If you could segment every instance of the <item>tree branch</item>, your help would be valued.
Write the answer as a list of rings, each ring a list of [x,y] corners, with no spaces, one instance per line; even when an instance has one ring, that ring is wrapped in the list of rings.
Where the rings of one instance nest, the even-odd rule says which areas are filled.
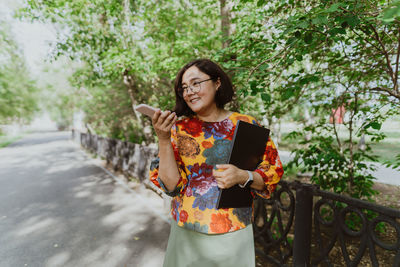
[[[389,74],[391,77],[393,83],[395,84],[395,79],[394,74],[389,57],[389,56],[381,39],[379,36],[379,35],[375,28],[371,25],[369,25],[372,30],[374,31],[375,37],[375,38],[379,43],[382,48],[384,55],[386,59],[386,63],[388,70]]]
[[[350,179],[349,183],[350,187],[350,194],[353,193],[352,190],[354,183],[354,162],[353,143],[353,124],[354,116],[356,115],[358,106],[358,94],[355,94],[355,98],[354,109],[351,114],[349,124],[349,144],[350,160],[349,169],[350,175]]]
[[[353,29],[351,29],[353,33],[357,35],[359,37],[363,39],[372,46],[376,49],[377,49],[377,51],[381,52],[380,48],[374,44],[370,42],[369,42],[368,38],[364,38],[360,35]],[[368,35],[365,31],[360,28],[360,29],[364,34]]]
[[[399,34],[398,41],[397,53],[396,62],[395,79],[394,88],[395,93],[396,91],[400,93],[398,85],[398,74],[399,66],[400,50],[400,27],[398,33]]]
[[[265,60],[261,62],[250,71],[247,81],[248,82],[250,78],[253,74],[261,65],[266,63],[279,56],[280,56],[284,57],[288,52],[290,50],[286,49],[291,45],[287,45],[287,46],[283,48],[284,53],[281,52],[283,51],[280,51],[272,57]]]
[[[385,92],[389,94],[389,95],[394,97],[398,99],[399,101],[400,99],[400,91],[399,93],[391,91],[390,89],[381,87],[375,87],[370,89],[372,91],[376,91]]]

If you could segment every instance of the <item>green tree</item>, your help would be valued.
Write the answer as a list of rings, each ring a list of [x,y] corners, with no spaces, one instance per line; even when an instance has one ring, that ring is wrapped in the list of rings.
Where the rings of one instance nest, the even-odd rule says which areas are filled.
[[[166,1],[160,6],[157,1],[61,1],[44,2],[32,0],[27,2],[28,6],[21,11],[20,16],[55,23],[66,30],[59,37],[54,57],[65,55],[82,62],[82,67],[75,72],[72,82],[85,96],[80,102],[87,115],[87,121],[97,133],[138,142],[143,141],[149,142],[154,141],[154,134],[144,135],[142,129],[150,126],[150,120],[137,117],[131,106],[143,102],[164,108],[171,108],[173,78],[180,67],[189,60],[199,57],[209,57],[221,44],[219,31],[215,31],[213,26],[218,23],[218,4],[212,1],[200,1],[189,4],[183,1]]]
[[[384,22],[382,16],[388,5],[377,1],[276,1],[272,2],[260,1],[256,3],[242,1],[235,3],[242,16],[237,16],[237,33],[233,35],[231,45],[237,61],[228,63],[232,68],[237,69],[236,76],[239,81],[243,81],[242,93],[261,97],[268,117],[283,117],[295,106],[302,106],[315,116],[314,122],[305,122],[305,127],[301,130],[290,133],[290,137],[303,142],[305,148],[296,150],[295,164],[313,172],[313,180],[326,189],[331,188],[340,193],[347,193],[355,197],[369,197],[373,192],[371,188],[373,177],[365,173],[369,166],[363,163],[366,159],[375,160],[372,152],[368,145],[365,150],[358,149],[358,143],[361,136],[369,136],[373,142],[385,138],[379,131],[384,120],[398,111],[399,102],[398,71],[400,46],[398,21]],[[340,137],[335,123],[329,124],[330,113],[340,107],[346,107],[347,113],[343,126],[347,131],[347,137]],[[252,11],[256,4],[259,8],[254,12]],[[226,54],[232,54],[232,50],[227,49]]]
[[[98,133],[131,141],[154,142],[154,136],[149,130],[150,120],[135,115],[131,106],[144,102],[163,109],[171,109],[173,80],[180,67],[193,58],[208,57],[221,63],[232,77],[238,93],[232,108],[254,115],[270,127],[279,141],[279,124],[297,109],[302,113],[298,118],[303,127],[289,135],[304,146],[296,151],[294,164],[313,172],[313,180],[324,188],[358,197],[369,197],[373,192],[371,188],[373,177],[366,174],[368,167],[363,161],[375,159],[369,144],[383,139],[380,129],[382,123],[399,110],[398,66],[399,62],[399,40],[398,1],[391,5],[376,1],[263,1],[236,0],[232,1],[192,1],[168,0],[161,3],[155,0],[145,1],[45,1],[29,0],[21,16],[55,23],[65,30],[60,35],[54,56],[65,55],[79,61],[81,65],[70,79],[81,98],[76,103],[85,110],[87,123]],[[329,123],[332,111],[344,107],[347,111],[343,124]],[[366,138],[368,142],[362,150],[359,142]]]
[[[13,122],[26,123],[32,120],[34,115],[38,110],[38,89],[27,68],[21,51],[14,40],[8,24],[4,21],[0,19],[0,123],[4,124]]]

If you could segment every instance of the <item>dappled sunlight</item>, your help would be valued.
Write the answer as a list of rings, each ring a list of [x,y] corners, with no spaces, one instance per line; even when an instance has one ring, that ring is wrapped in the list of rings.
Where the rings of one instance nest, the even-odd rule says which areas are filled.
[[[103,185],[106,184],[112,183],[116,182],[112,179],[110,178],[106,178],[104,179],[99,182],[99,184]]]
[[[20,225],[16,226],[15,236],[18,237],[25,237],[26,235],[33,234],[40,235],[47,232],[51,226],[52,227],[53,227],[60,222],[53,218],[44,218],[41,216],[35,216],[24,222]]]
[[[7,163],[12,162],[10,167],[3,161],[0,165],[3,167],[0,180],[3,193],[1,197],[3,205],[0,201],[0,229],[5,231],[0,236],[0,255],[9,266],[30,266],[34,265],[51,267],[56,266],[97,266],[159,266],[162,262],[170,226],[152,210],[162,210],[163,200],[139,191],[131,192],[119,184],[100,168],[92,164],[90,160],[70,142],[63,140],[46,142],[40,138],[40,145],[28,144],[18,146],[8,152]],[[28,255],[23,258],[19,257],[22,248]],[[6,150],[2,149],[0,153],[3,156]],[[142,204],[152,205],[152,209]],[[153,263],[148,265],[143,263]]]
[[[77,192],[75,195],[75,197],[80,198],[86,198],[90,196],[91,194],[91,192],[89,191],[79,191],[81,192]]]
[[[58,173],[56,172],[63,171],[67,171],[71,169],[72,168],[76,167],[76,164],[74,163],[69,163],[69,164],[64,162],[60,162],[57,164],[53,164],[47,168],[48,169],[44,172],[47,174]]]
[[[45,266],[48,267],[61,266],[65,266],[65,265],[71,257],[71,253],[66,251],[63,251],[52,256],[48,259]]]

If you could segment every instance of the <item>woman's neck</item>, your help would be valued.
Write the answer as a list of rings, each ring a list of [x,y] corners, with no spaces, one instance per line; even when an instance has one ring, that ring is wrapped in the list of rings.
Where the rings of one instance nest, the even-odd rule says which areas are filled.
[[[197,116],[199,119],[208,122],[217,122],[221,121],[227,117],[229,113],[230,112],[223,109],[218,109],[218,108],[214,110],[207,113],[201,113],[203,114],[198,113]]]

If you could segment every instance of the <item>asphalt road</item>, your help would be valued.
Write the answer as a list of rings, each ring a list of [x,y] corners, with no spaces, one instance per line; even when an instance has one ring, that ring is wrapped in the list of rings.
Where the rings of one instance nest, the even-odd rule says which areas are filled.
[[[162,209],[163,201],[145,191],[130,191],[115,181],[113,177],[97,166],[80,151],[79,147],[69,140],[70,132],[46,132],[31,134],[6,148],[0,149],[0,267],[35,266],[39,267],[58,266],[112,267],[117,266],[147,266],[152,267],[161,266],[169,232],[169,225],[157,211]]]

